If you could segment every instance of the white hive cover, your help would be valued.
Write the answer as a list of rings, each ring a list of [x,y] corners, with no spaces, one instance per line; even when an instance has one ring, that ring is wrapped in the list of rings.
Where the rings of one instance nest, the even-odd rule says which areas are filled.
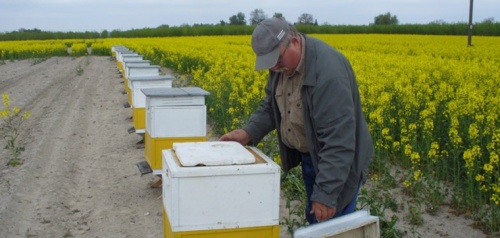
[[[227,142],[218,141],[214,142],[197,142],[173,143],[173,147],[178,159],[182,166],[212,166],[231,165],[255,163],[256,160],[253,154],[240,144],[236,142]]]

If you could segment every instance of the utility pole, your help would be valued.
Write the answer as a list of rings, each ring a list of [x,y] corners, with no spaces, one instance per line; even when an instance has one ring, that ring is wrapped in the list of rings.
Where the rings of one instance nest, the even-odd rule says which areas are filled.
[[[470,0],[469,17],[468,34],[468,45],[466,46],[472,46],[471,37],[472,39],[472,31],[473,25],[472,21],[473,11],[473,0]]]

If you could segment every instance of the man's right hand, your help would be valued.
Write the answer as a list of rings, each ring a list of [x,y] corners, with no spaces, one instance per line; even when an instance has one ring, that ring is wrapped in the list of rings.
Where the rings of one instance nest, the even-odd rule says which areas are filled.
[[[237,129],[223,135],[219,140],[222,141],[235,141],[243,145],[246,145],[251,139],[247,132],[245,130],[241,129]]]

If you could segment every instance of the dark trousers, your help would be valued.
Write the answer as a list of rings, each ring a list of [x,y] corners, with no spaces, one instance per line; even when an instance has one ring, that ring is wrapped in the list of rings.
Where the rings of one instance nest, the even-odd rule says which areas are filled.
[[[311,197],[313,191],[313,187],[315,183],[316,174],[315,171],[310,154],[308,153],[302,153],[302,173],[303,179],[305,186],[307,198],[307,203],[305,209],[305,213],[306,219],[310,224],[314,224],[318,222],[316,219],[314,214],[309,214],[312,208],[312,204]],[[338,217],[354,212],[356,206],[356,202],[360,187],[361,187],[361,179],[357,191],[352,200],[346,207],[341,209],[342,210],[337,210],[333,218]]]

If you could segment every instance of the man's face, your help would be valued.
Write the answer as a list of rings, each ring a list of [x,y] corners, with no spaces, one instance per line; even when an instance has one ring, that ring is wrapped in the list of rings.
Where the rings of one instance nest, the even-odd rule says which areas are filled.
[[[270,69],[273,70],[271,71],[284,73],[286,75],[290,75],[294,73],[295,69],[298,64],[300,57],[295,56],[298,55],[300,56],[300,48],[297,48],[298,44],[297,43],[297,38],[293,37],[295,38],[291,38],[289,43],[284,46],[280,46],[280,54],[277,62],[275,66]]]

